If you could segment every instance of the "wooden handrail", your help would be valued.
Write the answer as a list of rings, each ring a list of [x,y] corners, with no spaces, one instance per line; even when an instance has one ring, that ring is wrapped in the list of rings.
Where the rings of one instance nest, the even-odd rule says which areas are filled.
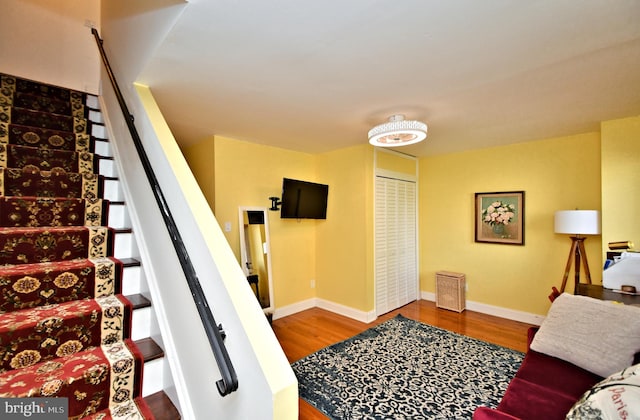
[[[225,333],[221,325],[217,325],[206,299],[185,246],[153,170],[134,123],[134,119],[129,111],[110,65],[103,46],[103,42],[96,29],[92,27],[91,31],[96,41],[104,65],[116,95],[117,99],[150,184],[168,230],[191,292],[212,350],[222,377],[223,378],[215,382],[221,396],[225,396],[238,389],[238,379],[224,342]]]

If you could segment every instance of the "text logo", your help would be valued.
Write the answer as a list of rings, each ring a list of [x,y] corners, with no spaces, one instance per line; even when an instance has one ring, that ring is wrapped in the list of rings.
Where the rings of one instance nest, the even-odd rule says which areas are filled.
[[[66,420],[68,417],[68,398],[0,398],[0,418],[4,420],[22,420],[26,419],[41,420]]]

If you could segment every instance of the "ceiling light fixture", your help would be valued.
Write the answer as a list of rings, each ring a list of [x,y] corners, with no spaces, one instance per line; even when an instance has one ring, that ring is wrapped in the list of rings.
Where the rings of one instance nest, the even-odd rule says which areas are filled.
[[[388,147],[404,146],[420,142],[427,137],[427,125],[423,122],[411,120],[405,120],[404,115],[398,114],[390,117],[388,122],[374,127],[368,133],[369,143],[375,146]]]

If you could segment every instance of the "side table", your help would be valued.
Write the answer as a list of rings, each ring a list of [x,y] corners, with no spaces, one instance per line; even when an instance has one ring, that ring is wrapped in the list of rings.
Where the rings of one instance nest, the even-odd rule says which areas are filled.
[[[576,286],[575,294],[578,295],[588,296],[594,298],[602,300],[610,300],[619,302],[630,305],[640,305],[640,295],[635,295],[616,292],[612,290],[603,288],[602,285],[579,283]]]

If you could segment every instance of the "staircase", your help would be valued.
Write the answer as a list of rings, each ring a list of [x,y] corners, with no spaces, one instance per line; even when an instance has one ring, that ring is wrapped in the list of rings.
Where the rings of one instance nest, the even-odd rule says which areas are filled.
[[[153,314],[150,301],[145,296],[144,272],[135,258],[137,247],[127,211],[96,97],[79,92],[1,74],[0,104],[0,397],[64,397],[68,399],[69,418],[122,419],[180,419],[180,414],[163,390],[163,350],[151,337]]]

